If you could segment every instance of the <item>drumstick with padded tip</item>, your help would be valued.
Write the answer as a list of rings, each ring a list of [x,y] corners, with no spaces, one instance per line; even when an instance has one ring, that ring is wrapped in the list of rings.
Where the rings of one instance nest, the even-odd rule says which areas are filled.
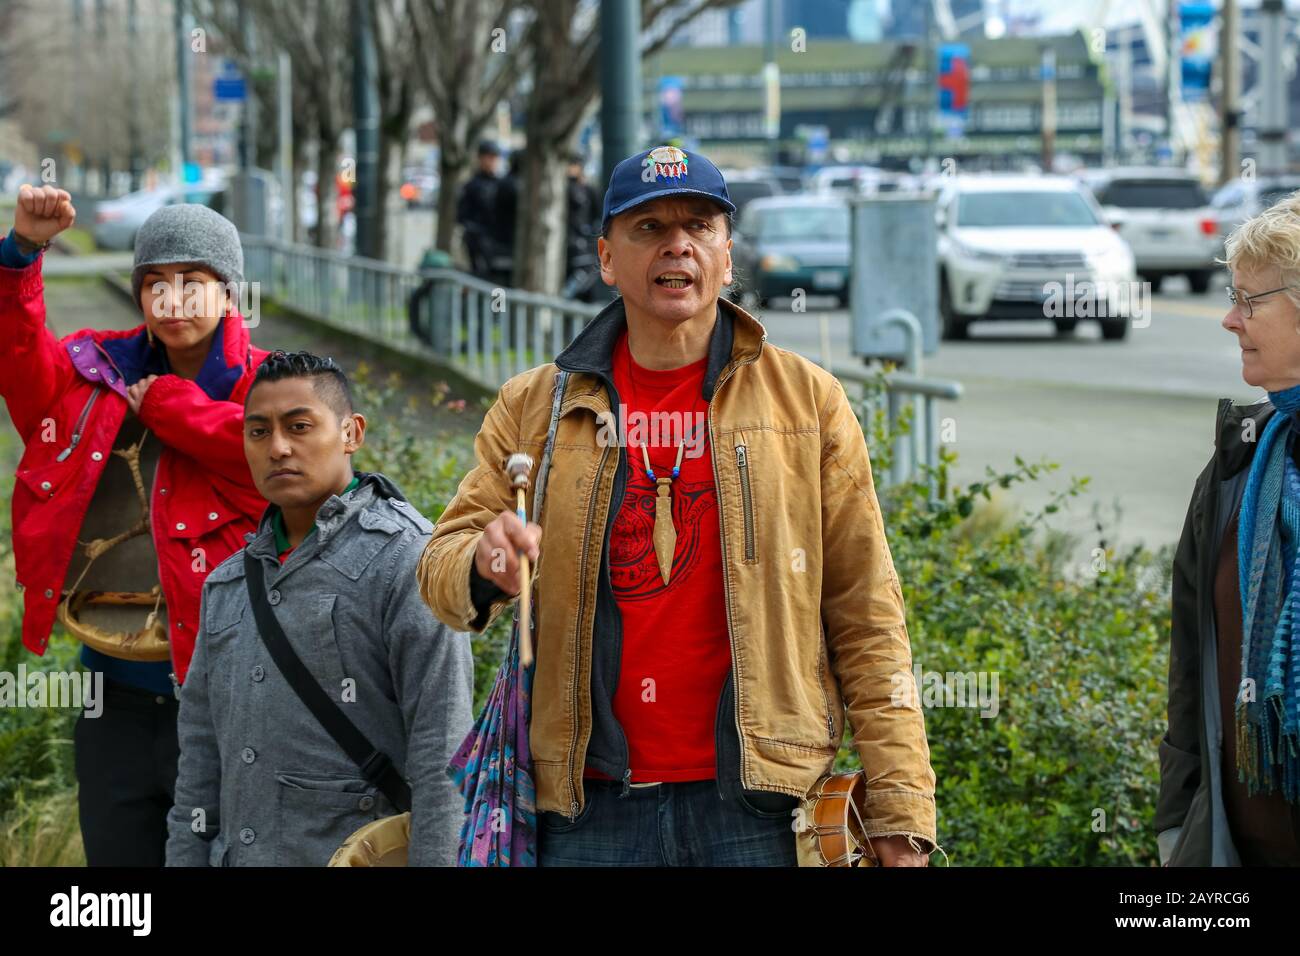
[[[532,666],[533,660],[530,625],[531,607],[531,588],[529,560],[524,549],[520,549],[518,556],[520,571],[520,653],[521,665],[526,668]],[[509,456],[505,463],[505,470],[517,497],[516,513],[525,528],[527,524],[525,495],[530,483],[533,460],[527,453],[518,452]]]

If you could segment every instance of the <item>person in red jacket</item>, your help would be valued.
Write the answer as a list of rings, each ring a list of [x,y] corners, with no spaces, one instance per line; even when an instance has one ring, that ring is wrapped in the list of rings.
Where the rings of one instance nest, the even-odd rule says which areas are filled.
[[[137,236],[132,281],[144,324],[127,331],[83,329],[58,339],[45,324],[41,251],[76,219],[70,195],[54,186],[20,188],[13,229],[0,243],[0,392],[25,447],[16,475],[12,508],[16,585],[23,595],[22,643],[43,656],[56,620],[83,642],[82,663],[103,676],[102,714],[82,713],[74,730],[80,823],[89,865],[162,865],[178,761],[176,726],[180,682],[184,681],[198,631],[201,588],[207,573],[240,548],[264,509],[243,453],[241,402],[267,352],[253,347],[238,307],[244,257],[234,225],[209,208],[186,204],[165,207],[149,217]]]

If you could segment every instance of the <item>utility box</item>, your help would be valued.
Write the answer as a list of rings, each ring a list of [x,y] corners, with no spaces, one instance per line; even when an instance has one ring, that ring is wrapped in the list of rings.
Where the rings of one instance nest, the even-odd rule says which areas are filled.
[[[283,212],[283,204],[278,181],[272,173],[261,169],[238,170],[229,177],[224,213],[237,227],[241,233],[257,236],[280,237]]]
[[[452,282],[426,277],[411,295],[407,302],[409,326],[413,335],[428,346],[441,357],[452,358],[453,331],[452,326],[453,296],[461,294]],[[452,269],[454,265],[451,256],[444,251],[431,247],[424,254],[417,269],[421,270]]]
[[[892,192],[849,200],[851,227],[850,290],[851,350],[862,358],[887,358],[905,364],[911,349],[906,332],[899,325],[880,321],[890,311],[902,309],[916,316],[922,331],[921,352],[927,356],[937,351],[939,339],[937,238],[934,194],[930,192],[900,193]]]

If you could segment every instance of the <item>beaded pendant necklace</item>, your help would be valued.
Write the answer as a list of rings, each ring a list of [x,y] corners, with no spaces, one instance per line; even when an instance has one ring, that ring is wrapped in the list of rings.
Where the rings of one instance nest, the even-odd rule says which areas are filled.
[[[641,449],[647,477],[656,484],[655,515],[653,534],[653,543],[662,581],[665,586],[669,583],[677,538],[677,534],[672,514],[672,499],[671,494],[672,482],[679,477],[684,451],[685,443],[683,439],[678,441],[676,459],[671,471],[671,476],[657,476],[650,462],[647,446],[643,443]],[[632,401],[636,405],[636,394],[632,359],[629,345],[627,375]]]

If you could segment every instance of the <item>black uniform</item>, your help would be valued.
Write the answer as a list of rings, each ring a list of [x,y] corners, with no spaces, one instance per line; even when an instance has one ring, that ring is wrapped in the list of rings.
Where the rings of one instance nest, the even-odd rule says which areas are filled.
[[[457,211],[457,221],[462,227],[467,252],[470,260],[472,272],[477,275],[486,275],[488,271],[487,262],[497,217],[497,196],[499,181],[496,177],[480,170],[465,183],[458,198]]]

